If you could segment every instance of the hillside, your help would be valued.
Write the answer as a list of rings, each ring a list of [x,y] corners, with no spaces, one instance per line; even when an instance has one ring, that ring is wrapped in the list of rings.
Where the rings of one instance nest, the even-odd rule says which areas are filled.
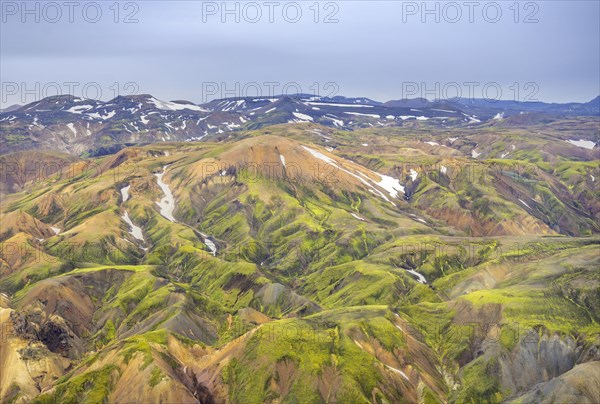
[[[0,345],[0,401],[5,402],[326,402],[593,402],[600,394],[597,378],[600,361],[599,189],[600,169],[598,149],[578,140],[598,139],[594,118],[566,118],[540,128],[529,122],[526,127],[485,122],[479,128],[459,127],[437,130],[421,126],[356,128],[352,131],[311,122],[295,122],[237,131],[232,138],[216,135],[203,141],[144,143],[100,157],[74,157],[56,153],[40,153],[47,165],[60,168],[51,177],[3,176],[0,210],[2,253],[0,264],[0,329],[6,330]],[[32,154],[3,155],[4,159],[27,167]],[[566,119],[576,123],[563,131]]]

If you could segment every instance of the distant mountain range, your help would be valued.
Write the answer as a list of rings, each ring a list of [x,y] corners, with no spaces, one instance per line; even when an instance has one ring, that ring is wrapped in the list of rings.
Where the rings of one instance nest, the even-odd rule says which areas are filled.
[[[538,102],[494,101],[479,99],[458,99],[449,101],[418,99],[394,100],[383,103],[366,98],[322,97],[306,94],[290,96],[226,98],[199,105],[188,101],[163,101],[146,94],[131,96],[120,96],[106,102],[67,95],[49,97],[23,106],[12,106],[0,112],[0,153],[28,150],[55,150],[83,156],[92,156],[110,153],[129,145],[171,141],[194,141],[227,137],[229,132],[257,129],[271,125],[286,123],[311,122],[344,130],[373,127],[420,126],[443,128],[480,125],[517,125],[551,120],[557,117],[588,116],[600,116],[600,96],[587,103],[557,104]]]

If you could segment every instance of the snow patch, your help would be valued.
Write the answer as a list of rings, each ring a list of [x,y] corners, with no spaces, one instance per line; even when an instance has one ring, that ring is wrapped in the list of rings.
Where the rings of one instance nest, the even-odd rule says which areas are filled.
[[[466,114],[463,113],[463,115],[469,119],[469,123],[480,123],[481,121],[474,116],[470,116]]]
[[[370,181],[387,191],[392,198],[398,198],[398,192],[404,193],[404,188],[396,178],[374,172],[372,172],[382,178],[379,182],[374,181],[359,171],[358,170],[358,175],[348,170],[337,165],[336,161],[320,152],[304,146],[301,146],[315,157],[343,171],[356,178],[369,187],[369,191],[375,194],[379,194],[383,199],[394,204],[381,192],[372,188],[372,184],[367,181]]]
[[[576,146],[588,149],[590,149],[590,150],[594,148],[596,144],[592,141],[582,139],[578,140],[572,140],[570,139],[566,141]]]
[[[352,216],[358,220],[362,221],[366,221],[365,219],[359,216],[354,213],[351,213]]]
[[[160,214],[168,220],[172,222],[177,222],[173,216],[173,212],[175,207],[175,202],[174,197],[168,185],[163,182],[163,177],[166,172],[168,165],[163,166],[163,172],[154,174],[157,178],[157,183],[163,192],[165,196],[161,200],[155,203],[160,207]]]
[[[400,370],[395,368],[388,365],[385,365],[385,367],[391,370],[396,373],[400,374],[401,376],[407,380],[409,380],[409,379],[405,373]]]
[[[209,111],[194,104],[182,104],[164,101],[159,100],[153,97],[149,99],[149,102],[155,105],[158,109],[174,111],[187,109],[189,110],[201,112],[209,112]]]
[[[400,184],[399,180],[389,176],[377,173],[382,179],[381,181],[376,184],[383,188],[393,197],[398,199],[398,192],[404,193],[405,191],[404,187]]]
[[[91,105],[77,105],[79,106],[74,106],[66,110],[66,112],[68,112],[76,114],[81,114],[82,112],[93,108],[93,106]]]
[[[416,181],[417,177],[418,177],[418,173],[413,169],[410,169],[410,176],[412,180],[412,181]]]
[[[337,126],[344,126],[344,124],[343,120],[337,119],[336,118],[338,117],[334,116],[328,116],[326,115],[322,117],[324,118],[332,120],[334,125]]]
[[[359,116],[370,117],[378,119],[380,118],[380,115],[374,114],[366,114],[354,112],[343,112],[346,114],[350,115]]]
[[[518,199],[520,202],[528,208],[531,209],[531,208],[527,203],[520,199]]]
[[[297,118],[308,121],[313,121],[313,119],[311,116],[307,115],[297,112],[293,112],[293,115]]]
[[[318,151],[305,146],[302,146],[302,147],[315,157],[327,163],[339,168],[334,160]]]
[[[212,256],[216,256],[217,250],[217,248],[215,244],[212,240],[209,239],[209,236],[203,233],[200,233],[203,238],[204,244],[208,247],[211,252]]]
[[[131,220],[129,216],[127,211],[126,210],[121,218],[129,225],[131,229],[130,234],[135,238],[139,240],[144,242],[145,241],[143,236],[142,229],[134,224]]]
[[[123,204],[125,202],[129,199],[129,193],[130,185],[128,185],[120,189],[122,199]]]
[[[76,128],[75,128],[73,123],[69,123],[65,126],[67,126],[75,136],[77,136],[77,132]]]
[[[420,283],[425,284],[427,283],[426,279],[423,275],[416,271],[411,269],[404,269],[408,272],[417,277],[417,281]]]
[[[322,106],[341,107],[350,107],[355,108],[357,107],[370,108],[374,107],[371,105],[367,105],[347,104],[336,103],[318,102],[307,102],[307,104],[312,105]]]
[[[98,113],[90,113],[86,115],[90,116],[90,117],[102,120],[106,120],[112,118],[117,113],[114,111],[110,111],[105,115],[101,115]]]

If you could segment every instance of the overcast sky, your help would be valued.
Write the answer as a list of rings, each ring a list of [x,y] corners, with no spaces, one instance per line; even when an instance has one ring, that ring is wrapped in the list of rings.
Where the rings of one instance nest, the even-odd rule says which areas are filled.
[[[72,9],[59,2],[61,16],[57,16],[57,8],[37,2],[28,2],[26,11],[21,3],[2,0],[1,55],[2,106],[32,101],[59,92],[107,100],[117,93],[150,93],[161,99],[186,99],[197,103],[224,96],[237,96],[300,91],[325,95],[364,96],[381,101],[422,96],[430,99],[463,96],[498,98],[509,99],[559,102],[588,101],[600,94],[600,10],[598,1],[548,1],[522,2],[516,8],[513,1],[477,2],[471,8],[463,2],[428,2],[429,14],[423,14],[422,2],[380,1],[342,1],[317,3],[313,1],[285,2],[270,7],[266,2],[231,2],[226,5],[233,13],[224,15],[222,2],[180,1],[152,1],[120,2],[116,8],[113,1],[93,3],[80,2]]]

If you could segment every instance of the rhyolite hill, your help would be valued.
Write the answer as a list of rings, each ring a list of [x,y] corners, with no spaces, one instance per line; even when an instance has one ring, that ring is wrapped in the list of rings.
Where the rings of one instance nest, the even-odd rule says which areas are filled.
[[[0,297],[0,402],[289,402],[357,403],[362,402],[594,402],[599,395],[599,259],[600,176],[597,117],[555,117],[549,122],[517,116],[443,128],[413,118],[408,125],[344,128],[303,121],[214,134],[201,141],[180,142],[185,136],[134,145],[100,157],[87,157],[87,142],[70,150],[40,149],[2,154]],[[88,121],[75,113],[62,111],[55,116],[73,116],[73,143],[56,132],[56,144],[76,145]],[[40,138],[28,133],[28,149],[50,141],[51,124]],[[90,132],[106,133],[108,123],[89,120]],[[127,117],[132,136],[144,137]],[[205,114],[201,111],[173,111],[167,114]],[[9,144],[22,142],[17,132]],[[96,110],[102,118],[111,112]]]

